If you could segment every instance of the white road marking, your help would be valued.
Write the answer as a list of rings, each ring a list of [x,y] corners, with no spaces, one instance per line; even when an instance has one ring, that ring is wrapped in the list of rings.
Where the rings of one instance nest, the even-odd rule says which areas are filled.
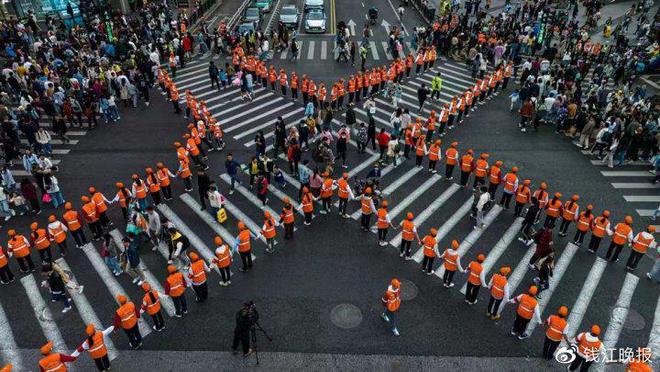
[[[14,337],[9,321],[1,303],[0,304],[0,336],[0,353],[4,364],[12,364],[15,371],[23,371],[23,361],[20,355],[20,352]]]
[[[623,182],[625,183],[611,183],[614,188],[619,189],[651,189],[660,188],[660,183],[656,184],[654,184],[649,182],[639,183],[627,183]]]
[[[390,210],[389,214],[392,220],[393,220],[408,207],[408,206],[436,183],[441,180],[441,176],[433,175],[426,181],[420,186],[403,198],[395,207]],[[376,231],[375,224],[372,228],[373,231]],[[390,199],[390,205],[394,204]]]
[[[651,217],[655,211],[655,209],[636,209],[636,211],[640,216],[645,217]]]
[[[320,59],[322,60],[326,60],[327,58],[327,41],[323,40],[325,41],[321,41],[321,52]]]
[[[376,61],[380,59],[377,49],[377,47],[374,41],[370,41],[370,48],[372,53],[372,57],[374,61]]]
[[[655,176],[646,171],[601,171],[601,174],[606,177],[653,177]]]
[[[315,45],[315,41],[309,41],[309,44],[307,52],[307,60],[313,60],[314,58]]]
[[[239,134],[234,137],[237,139],[239,139],[256,132],[264,129],[275,124],[277,120],[277,118],[271,120],[252,128],[243,131]],[[300,113],[305,109],[300,107],[286,114],[282,115],[282,119],[287,119],[290,117]],[[264,140],[274,136],[274,131],[270,131],[264,135]],[[294,125],[298,123],[298,120],[295,120],[285,125],[287,129]],[[254,139],[244,144],[244,146],[249,147],[254,146]]]
[[[567,321],[567,325],[564,331],[568,338],[572,339],[575,335],[581,324],[584,316],[603,273],[607,265],[607,261],[599,257],[597,257],[593,264],[574,305],[570,309],[570,313]]]
[[[652,328],[650,333],[647,347],[651,350],[652,356],[653,354],[654,365],[658,366],[657,362],[660,361],[660,298],[659,296],[655,311]]]
[[[660,196],[656,195],[624,195],[624,199],[628,202],[660,202]]]
[[[46,339],[53,342],[53,351],[62,353],[69,354],[70,350],[64,341],[61,333],[56,323],[53,315],[42,296],[33,274],[22,277],[20,281],[24,288],[27,295],[35,316],[43,332]]]
[[[291,102],[281,105],[273,109],[258,115],[250,118],[240,123],[234,125],[229,128],[225,129],[225,132],[229,132],[247,125],[257,123],[261,119],[265,117],[271,117],[274,113],[287,108],[293,105],[293,102]],[[238,135],[234,138],[239,139],[259,130],[260,129],[254,130],[256,128],[262,128],[268,125],[264,124],[252,128],[252,130],[243,131]],[[302,107],[300,110],[304,110]]]
[[[283,97],[276,97],[276,98],[246,110],[244,110],[230,117],[222,119],[219,122],[220,124],[225,126],[229,123],[237,118],[241,117],[260,110],[265,107],[273,105],[283,100]],[[235,125],[226,127],[224,130],[225,133],[228,133],[236,129],[240,128],[240,126],[246,125],[251,122],[249,120],[245,121],[240,124]],[[272,94],[272,92],[268,94]]]

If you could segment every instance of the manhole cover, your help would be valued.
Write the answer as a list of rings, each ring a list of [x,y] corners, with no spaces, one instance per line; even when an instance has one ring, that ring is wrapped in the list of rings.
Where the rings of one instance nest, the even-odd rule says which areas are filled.
[[[414,299],[418,294],[418,287],[412,281],[405,279],[400,279],[401,287],[401,294],[400,296],[402,301],[408,301]]]
[[[646,323],[644,317],[637,311],[633,309],[629,309],[626,319],[623,325],[624,329],[636,331],[643,330]],[[610,315],[616,307],[610,307]]]
[[[332,309],[330,314],[330,318],[333,324],[343,329],[349,329],[357,327],[361,322],[363,317],[360,309],[356,306],[352,304],[339,304]]]

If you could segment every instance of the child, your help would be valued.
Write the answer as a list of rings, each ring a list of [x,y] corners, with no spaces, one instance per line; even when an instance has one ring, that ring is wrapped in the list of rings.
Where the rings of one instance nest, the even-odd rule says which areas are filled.
[[[273,170],[274,182],[281,188],[285,188],[286,186],[286,182],[284,178],[283,172],[281,170],[278,165],[274,165]]]
[[[519,99],[519,89],[515,89],[510,95],[511,100],[510,107],[510,111],[513,112],[515,105],[517,108],[518,104],[517,106]]]
[[[26,199],[23,196],[16,192],[11,192],[9,202],[13,204],[15,212],[22,216],[23,215],[29,211],[29,209],[26,203]]]
[[[112,271],[115,276],[119,276],[122,273],[117,256],[118,254],[117,246],[115,242],[109,233],[105,233],[103,237],[102,247],[100,253],[109,269]]]
[[[227,73],[224,69],[220,68],[218,73],[220,82],[221,82],[223,91],[225,89],[228,83],[228,78]]]

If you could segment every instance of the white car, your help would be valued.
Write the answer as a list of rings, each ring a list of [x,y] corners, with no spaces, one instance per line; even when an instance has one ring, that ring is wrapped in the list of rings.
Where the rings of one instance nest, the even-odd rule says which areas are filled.
[[[326,28],[327,18],[325,13],[323,9],[309,9],[306,14],[305,23],[305,31],[308,33],[326,33]]]

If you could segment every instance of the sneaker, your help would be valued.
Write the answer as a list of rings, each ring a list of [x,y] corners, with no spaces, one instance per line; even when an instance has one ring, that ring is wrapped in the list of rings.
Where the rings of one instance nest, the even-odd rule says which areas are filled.
[[[405,254],[402,252],[402,254],[401,252],[399,256],[401,257],[404,257]]]
[[[651,273],[646,273],[646,277],[650,280],[651,280],[653,279],[651,275]],[[7,283],[2,283],[5,284]]]
[[[230,190],[228,194],[230,195],[234,194],[234,190]]]
[[[83,293],[84,287],[85,286],[81,285],[78,287],[78,293],[81,294]]]
[[[392,331],[395,336],[399,336],[400,334],[398,330],[399,329],[394,328]]]
[[[139,278],[136,278],[132,280],[132,283],[135,284],[139,281]]]
[[[429,271],[431,272],[427,272],[427,276],[428,274],[429,276],[433,274],[434,274],[435,271],[433,270]]]
[[[390,322],[390,320],[388,316],[384,313],[382,313],[381,316],[386,322]]]
[[[405,260],[412,260],[412,257],[408,255],[406,255]]]
[[[72,308],[73,307],[70,306],[66,307],[60,312],[65,313],[66,313],[72,309]]]
[[[247,353],[243,354],[243,357],[247,357],[253,353],[253,350],[251,349],[249,349]]]
[[[455,284],[453,283],[451,283],[446,287],[450,288],[455,286]]]

